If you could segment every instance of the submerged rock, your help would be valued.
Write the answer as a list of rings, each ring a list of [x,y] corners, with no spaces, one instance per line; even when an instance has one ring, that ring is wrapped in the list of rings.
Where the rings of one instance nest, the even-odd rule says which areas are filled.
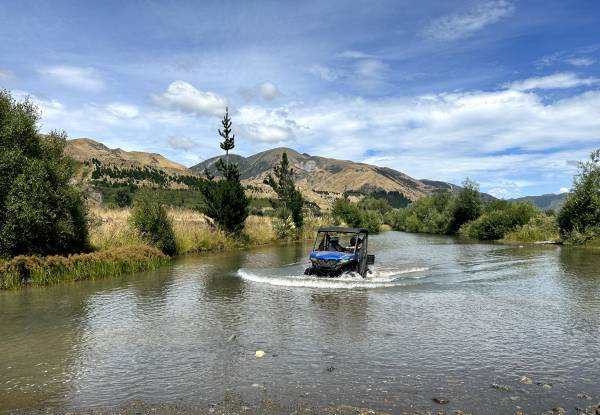
[[[533,383],[532,379],[526,376],[521,376],[519,382],[522,384],[531,384]]]
[[[492,383],[490,386],[494,389],[506,392],[508,392],[512,391],[512,388],[510,386],[496,383]]]
[[[442,397],[434,397],[432,400],[437,403],[440,404],[446,404],[450,402],[450,400],[446,398]]]
[[[579,393],[575,396],[580,399],[591,400],[592,398],[591,396],[585,393]]]

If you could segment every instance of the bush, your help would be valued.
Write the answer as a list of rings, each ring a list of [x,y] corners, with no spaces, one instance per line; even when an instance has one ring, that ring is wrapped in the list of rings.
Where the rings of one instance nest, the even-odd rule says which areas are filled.
[[[148,189],[142,189],[136,196],[135,202],[131,214],[131,222],[142,238],[150,244],[158,248],[164,253],[168,255],[174,255],[176,252],[176,244],[172,224],[168,217],[166,209],[158,198]]]
[[[566,241],[578,244],[585,243],[586,241],[600,236],[600,149],[591,153],[589,162],[583,162],[579,164],[579,170],[574,179],[574,185],[571,192],[567,197],[563,206],[558,216],[558,222],[561,234]]]
[[[127,189],[118,189],[115,195],[115,202],[117,206],[122,208],[131,206],[133,198],[131,192]]]
[[[505,234],[515,229],[528,223],[534,217],[539,215],[540,211],[534,205],[529,202],[516,202],[496,201],[490,203],[485,207],[482,215],[474,221],[464,224],[460,230],[460,234],[466,236],[476,239],[485,240],[498,240],[504,238]]]
[[[87,212],[82,194],[69,184],[74,170],[73,161],[63,155],[66,138],[64,133],[52,132],[46,136],[39,136],[37,126],[39,118],[37,109],[28,101],[16,102],[7,91],[0,91],[0,256],[65,254],[89,250],[86,223]]]
[[[362,228],[366,228],[369,232],[376,233],[380,231],[383,220],[383,216],[378,211],[372,210],[362,210],[358,204],[352,202],[345,198],[340,198],[334,202],[331,213],[333,219],[336,224],[344,223],[351,227]]]
[[[513,242],[538,242],[542,241],[557,242],[560,238],[558,225],[555,217],[544,213],[531,218],[527,224],[520,226],[504,235],[503,240]]]
[[[450,194],[446,192],[442,192],[428,197],[423,198],[411,203],[407,208],[399,209],[391,212],[386,216],[386,220],[393,229],[408,232],[428,233],[437,234],[445,234],[450,233],[451,225],[453,218],[453,200]]]
[[[448,229],[449,233],[456,233],[463,224],[476,219],[480,216],[482,209],[482,202],[479,191],[478,184],[467,178],[463,183],[463,188],[455,199],[452,208],[452,219]]]

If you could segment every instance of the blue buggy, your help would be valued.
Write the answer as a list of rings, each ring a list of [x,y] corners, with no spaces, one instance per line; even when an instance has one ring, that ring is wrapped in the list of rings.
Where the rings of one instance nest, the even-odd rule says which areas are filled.
[[[368,254],[368,230],[361,228],[335,227],[323,227],[318,230],[313,249],[310,254],[311,267],[307,268],[304,273],[306,275],[312,275],[320,277],[337,277],[346,272],[355,272],[359,274],[364,278],[367,274],[368,270],[368,265],[374,264],[375,256]]]

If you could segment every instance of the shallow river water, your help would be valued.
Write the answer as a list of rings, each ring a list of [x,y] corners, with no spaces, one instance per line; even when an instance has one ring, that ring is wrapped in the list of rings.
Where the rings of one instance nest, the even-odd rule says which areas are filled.
[[[369,249],[376,255],[376,265],[370,278],[321,279],[302,276],[310,246],[306,244],[264,247],[251,250],[182,258],[155,272],[132,275],[122,279],[92,281],[0,293],[0,412],[14,409],[112,407],[136,400],[208,406],[232,393],[251,403],[265,397],[284,403],[303,401],[317,405],[346,404],[397,412],[403,409],[429,410],[458,408],[472,413],[514,413],[517,407],[534,414],[560,405],[570,411],[600,401],[600,253],[579,248],[462,243],[454,238],[387,232],[370,238]],[[442,395],[451,401],[442,407],[431,400]],[[520,384],[520,376],[531,377],[533,384]],[[508,386],[510,391],[491,388],[492,383]],[[256,349],[267,352],[264,358],[255,358]],[[593,399],[589,400],[576,396],[582,392]]]

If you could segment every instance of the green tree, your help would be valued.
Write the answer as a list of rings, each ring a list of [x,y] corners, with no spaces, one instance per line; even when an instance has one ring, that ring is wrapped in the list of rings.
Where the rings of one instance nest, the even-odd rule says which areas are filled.
[[[279,203],[286,209],[290,211],[294,224],[297,228],[301,228],[303,224],[303,212],[304,200],[300,191],[295,186],[293,179],[293,169],[290,167],[287,153],[284,152],[279,165],[274,167],[274,178],[270,173],[267,177],[265,183],[272,187],[278,196]]]
[[[115,195],[115,202],[117,206],[122,208],[131,206],[132,202],[132,197],[131,192],[127,189],[123,188],[118,190],[117,191]]]
[[[137,193],[131,215],[131,222],[142,238],[152,245],[158,248],[167,255],[174,255],[176,252],[176,245],[174,231],[166,210],[156,192],[144,187]]]
[[[477,183],[467,178],[463,183],[463,187],[453,204],[452,213],[452,218],[449,230],[450,233],[456,233],[463,224],[476,219],[481,215],[482,207],[482,201],[479,191],[479,187]]]
[[[221,121],[223,128],[218,130],[219,135],[225,140],[220,143],[220,147],[226,152],[226,163],[227,169],[229,166],[229,150],[232,150],[235,146],[235,136],[232,132],[231,128],[232,124],[231,120],[228,114],[228,107],[226,107],[226,112],[224,117],[222,121]]]
[[[0,91],[0,256],[66,254],[88,250],[88,237],[86,223],[87,212],[82,194],[69,184],[74,171],[73,161],[63,155],[66,138],[64,133],[52,132],[45,136],[41,136],[38,131],[39,114],[37,109],[30,101],[16,102],[8,91]]]
[[[573,181],[573,189],[567,197],[563,206],[558,216],[558,221],[562,237],[568,239],[572,239],[576,242],[582,242],[600,236],[600,148],[591,153],[589,161],[579,163],[578,172]]]
[[[226,231],[232,233],[238,233],[243,229],[245,221],[249,213],[249,201],[240,180],[240,172],[237,163],[224,162],[220,159],[216,162],[216,167],[222,174],[222,179],[217,179],[205,169],[206,180],[201,183],[200,190],[203,195],[205,200],[205,204],[203,208],[203,213],[212,218]],[[223,131],[219,130],[219,135],[225,139],[220,145],[226,152],[226,156],[228,156],[228,151],[234,148],[234,135],[230,137],[232,124],[227,111],[222,122],[223,126]]]

